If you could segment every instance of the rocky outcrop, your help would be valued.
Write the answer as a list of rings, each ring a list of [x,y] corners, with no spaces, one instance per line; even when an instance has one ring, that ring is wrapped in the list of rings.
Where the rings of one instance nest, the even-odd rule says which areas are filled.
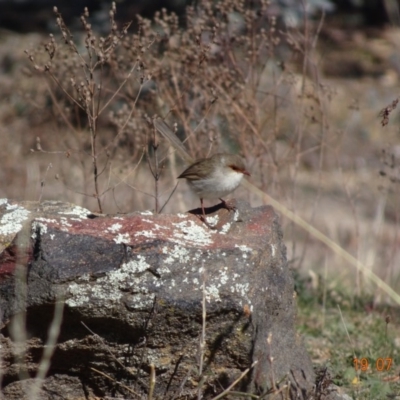
[[[200,391],[205,399],[212,398],[230,385],[248,368],[253,367],[235,386],[234,391],[257,393],[278,389],[290,384],[281,394],[304,399],[313,386],[314,377],[310,361],[295,331],[295,303],[293,279],[287,264],[286,253],[278,218],[272,207],[265,206],[253,209],[243,202],[237,202],[235,212],[216,208],[208,221],[218,229],[210,229],[193,214],[157,215],[147,212],[129,215],[97,216],[82,208],[60,202],[18,203],[2,200],[0,204],[0,300],[2,327],[0,340],[4,399],[20,399],[22,393],[28,393],[41,361],[43,349],[49,350],[49,326],[57,333],[57,322],[62,312],[62,322],[47,373],[38,397],[46,400],[51,392],[66,385],[76,389],[76,397],[133,396],[147,398],[149,391],[154,390],[154,397],[163,399],[196,398]],[[155,374],[155,384],[151,383],[152,370]]]

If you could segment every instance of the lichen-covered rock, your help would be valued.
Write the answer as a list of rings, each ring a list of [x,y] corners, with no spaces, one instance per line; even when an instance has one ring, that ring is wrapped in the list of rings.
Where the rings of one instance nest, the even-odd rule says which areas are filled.
[[[311,389],[313,382],[311,363],[294,330],[295,306],[293,280],[287,265],[284,245],[277,215],[271,207],[250,208],[246,203],[236,202],[236,211],[218,210],[213,216],[217,229],[210,229],[194,215],[154,215],[148,212],[122,216],[93,216],[89,211],[56,202],[15,204],[4,200],[0,206],[0,238],[5,238],[0,259],[0,287],[3,331],[8,337],[8,329],[14,315],[26,311],[26,331],[35,346],[27,344],[26,356],[30,363],[18,363],[9,355],[13,352],[9,337],[1,339],[7,354],[1,358],[6,361],[3,383],[10,385],[19,380],[22,369],[32,375],[40,362],[40,347],[45,344],[48,327],[53,321],[55,300],[64,302],[63,321],[48,375],[75,376],[97,396],[129,395],[129,389],[142,396],[148,394],[150,366],[154,365],[156,376],[154,395],[160,398],[196,398],[200,389],[206,399],[220,392],[256,361],[256,365],[238,384],[234,389],[259,394],[281,381],[281,386],[290,379],[292,396],[303,395]],[[200,350],[204,311],[206,315],[204,350]],[[17,265],[25,265],[25,273],[18,273]],[[203,371],[202,380],[198,374],[200,365]],[[27,283],[25,293],[24,276]]]

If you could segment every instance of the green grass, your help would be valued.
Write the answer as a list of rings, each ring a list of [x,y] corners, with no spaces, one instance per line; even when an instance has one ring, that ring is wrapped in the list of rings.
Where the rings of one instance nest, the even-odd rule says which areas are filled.
[[[298,296],[298,329],[303,338],[308,352],[316,369],[327,367],[333,382],[339,387],[340,392],[345,393],[356,399],[372,399],[376,400],[400,397],[400,354],[399,350],[400,342],[400,309],[387,306],[374,307],[369,296],[361,298],[355,298],[338,289],[326,293],[324,304],[323,300],[323,288],[315,288],[307,287],[307,283],[296,276],[296,289]],[[386,318],[390,318],[390,323],[386,322]],[[358,361],[354,362],[354,356]]]

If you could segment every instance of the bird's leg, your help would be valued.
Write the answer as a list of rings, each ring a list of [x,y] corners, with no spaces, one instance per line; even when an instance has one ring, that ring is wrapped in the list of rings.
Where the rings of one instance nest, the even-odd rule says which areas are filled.
[[[228,210],[229,211],[235,211],[236,209],[235,205],[231,204],[223,199],[221,198],[218,199],[221,201],[221,202],[224,208]]]
[[[209,224],[207,220],[206,221],[206,216],[204,207],[203,198],[200,198],[202,213],[201,217],[200,215],[200,220],[211,229],[216,229],[216,228]]]
[[[202,214],[205,221],[206,216],[204,206],[203,198],[200,198],[201,206],[202,210]]]

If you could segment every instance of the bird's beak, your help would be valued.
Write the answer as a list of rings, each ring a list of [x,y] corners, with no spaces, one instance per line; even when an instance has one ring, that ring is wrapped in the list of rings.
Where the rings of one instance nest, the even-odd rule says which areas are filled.
[[[243,175],[251,176],[251,174],[246,170],[244,170],[242,171]]]

